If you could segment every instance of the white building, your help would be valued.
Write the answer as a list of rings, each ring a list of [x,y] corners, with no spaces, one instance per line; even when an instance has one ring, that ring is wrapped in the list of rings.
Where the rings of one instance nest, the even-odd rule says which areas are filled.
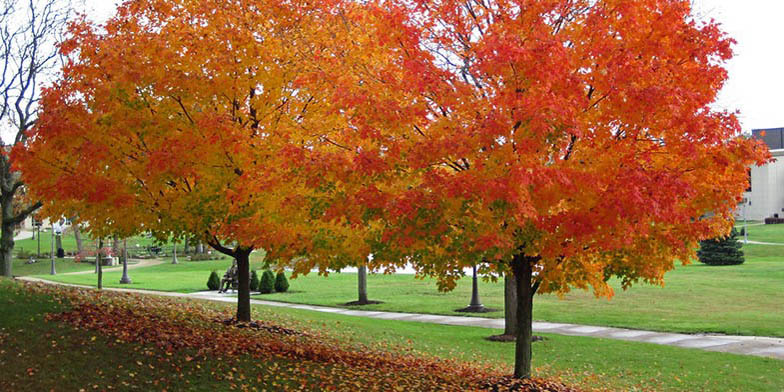
[[[750,170],[750,186],[744,194],[745,204],[740,204],[735,214],[739,219],[743,219],[744,211],[747,219],[760,221],[770,217],[779,217],[784,218],[784,128],[776,128],[772,129],[758,129],[752,131],[752,137],[764,140],[775,160],[763,166],[752,166]]]

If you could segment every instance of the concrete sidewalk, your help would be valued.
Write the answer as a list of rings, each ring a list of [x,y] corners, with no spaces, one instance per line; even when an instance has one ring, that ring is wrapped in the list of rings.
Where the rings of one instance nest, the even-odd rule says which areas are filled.
[[[534,332],[574,336],[592,337],[648,343],[712,351],[773,358],[784,360],[784,338],[745,336],[671,333],[608,327],[546,322],[533,322]],[[452,316],[359,310],[269,301],[252,299],[251,304],[289,308],[361,317],[449,325],[478,327],[500,329],[504,329],[504,320],[476,317]],[[104,290],[184,298],[188,298],[231,303],[237,303],[236,294],[228,293],[220,294],[214,291],[199,292],[190,294],[129,289],[105,288]],[[61,284],[36,278],[20,277],[19,280],[57,284]],[[68,285],[72,286],[93,289],[89,286]]]

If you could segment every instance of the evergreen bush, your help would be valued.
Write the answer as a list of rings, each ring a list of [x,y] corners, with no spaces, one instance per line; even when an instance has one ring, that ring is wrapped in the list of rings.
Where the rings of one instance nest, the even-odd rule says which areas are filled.
[[[255,269],[251,271],[250,286],[250,290],[253,291],[258,291],[259,289],[259,285],[260,283],[258,275]]]
[[[207,286],[209,290],[218,290],[220,287],[220,279],[216,271],[212,271],[207,282]]]
[[[283,272],[279,272],[276,276],[274,287],[276,292],[285,292],[289,289],[289,284],[285,275]]]
[[[700,248],[697,253],[700,262],[709,265],[736,265],[744,263],[745,260],[743,252],[741,250],[742,245],[738,238],[738,232],[733,228],[729,236],[712,239],[708,240],[700,241]]]
[[[268,270],[263,272],[259,285],[259,291],[263,294],[267,294],[272,293],[274,289],[274,285],[275,277],[272,271]]]

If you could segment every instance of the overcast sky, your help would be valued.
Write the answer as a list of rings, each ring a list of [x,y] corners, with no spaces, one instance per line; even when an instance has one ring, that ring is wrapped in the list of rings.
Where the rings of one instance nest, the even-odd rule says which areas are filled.
[[[696,12],[703,17],[712,18],[720,22],[724,30],[738,42],[735,48],[736,56],[728,65],[730,77],[720,96],[717,108],[741,111],[740,117],[744,132],[748,132],[752,129],[784,127],[784,52],[784,36],[781,29],[784,12],[784,0],[693,0]],[[115,1],[99,0],[87,0],[89,16],[97,21],[103,21],[113,13]]]

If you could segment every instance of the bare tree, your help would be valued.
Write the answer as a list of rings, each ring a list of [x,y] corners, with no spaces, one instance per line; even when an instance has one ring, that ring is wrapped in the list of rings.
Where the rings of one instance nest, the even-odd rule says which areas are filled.
[[[59,64],[56,43],[63,33],[72,10],[70,0],[0,0],[0,85],[0,131],[3,131],[0,140],[0,204],[2,208],[0,227],[0,260],[2,275],[11,277],[12,273],[12,260],[14,227],[42,205],[38,201],[14,210],[15,197],[24,184],[19,172],[13,171],[9,152],[15,146],[24,146],[27,140],[27,131],[36,124],[40,88],[43,81],[55,71]]]

